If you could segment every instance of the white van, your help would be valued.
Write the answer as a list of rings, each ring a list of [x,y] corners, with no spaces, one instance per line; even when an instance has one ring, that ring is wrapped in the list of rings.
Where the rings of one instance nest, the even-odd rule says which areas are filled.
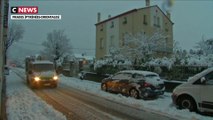
[[[174,89],[173,92],[172,96],[173,102],[178,108],[183,109],[188,109],[191,111],[197,111],[197,110],[201,112],[213,112],[213,67],[211,68],[209,68],[200,73],[199,73],[192,77],[188,79],[188,82],[182,84]]]

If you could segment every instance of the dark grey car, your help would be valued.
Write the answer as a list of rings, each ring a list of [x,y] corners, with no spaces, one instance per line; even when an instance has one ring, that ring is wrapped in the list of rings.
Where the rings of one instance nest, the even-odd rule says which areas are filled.
[[[115,74],[114,76],[106,78],[102,80],[101,89],[105,91],[120,93],[136,98],[141,98],[145,99],[151,97],[155,97],[159,95],[163,95],[164,93],[164,89],[165,89],[163,81],[160,78],[156,73],[146,71],[130,70],[122,71]]]

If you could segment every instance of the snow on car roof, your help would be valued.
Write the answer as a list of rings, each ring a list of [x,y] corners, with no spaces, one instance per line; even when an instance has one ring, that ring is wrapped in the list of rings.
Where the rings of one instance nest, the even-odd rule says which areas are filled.
[[[153,72],[148,71],[134,70],[125,70],[123,71],[118,72],[121,73],[128,73],[135,74],[133,73],[141,74],[145,76],[148,75],[153,74],[158,76],[158,74]]]
[[[53,62],[47,61],[45,60],[41,60],[43,61],[35,61],[31,63],[33,64],[53,64]]]

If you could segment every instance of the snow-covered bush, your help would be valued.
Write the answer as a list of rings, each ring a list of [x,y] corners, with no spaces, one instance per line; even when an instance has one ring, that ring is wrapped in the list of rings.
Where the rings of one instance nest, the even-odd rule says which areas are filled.
[[[124,60],[122,59],[118,60],[120,59],[115,59],[115,55],[113,58],[113,56],[109,56],[103,59],[99,60],[97,60],[94,64],[94,70],[98,72],[98,73],[105,74],[111,74],[116,72],[122,69],[131,69],[132,65],[132,62],[129,60]]]
[[[190,55],[187,59],[188,64],[182,64],[184,65],[188,65],[203,66],[210,66],[208,67],[213,66],[213,54],[208,54],[210,55],[205,56],[207,55]]]
[[[165,66],[169,69],[171,69],[171,68],[174,64],[175,59],[173,58],[169,58],[165,57],[163,58],[159,58],[153,59],[149,61],[144,64],[146,66]]]

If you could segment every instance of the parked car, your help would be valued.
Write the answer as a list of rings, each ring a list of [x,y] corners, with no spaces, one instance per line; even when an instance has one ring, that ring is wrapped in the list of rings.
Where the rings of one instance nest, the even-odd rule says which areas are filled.
[[[158,74],[153,72],[146,71],[132,70],[124,70],[126,71],[121,71],[117,73],[113,76],[103,79],[101,85],[101,89],[105,91],[120,93],[136,98],[136,99],[141,98],[145,99],[151,97],[155,97],[159,95],[163,95],[165,89],[163,80],[161,80]]]
[[[174,89],[173,92],[172,96],[173,102],[178,108],[184,109],[188,109],[191,111],[197,111],[197,110],[201,112],[213,112],[213,71],[213,67],[205,70],[188,79],[188,81],[187,82],[182,84]]]
[[[94,72],[81,71],[78,75],[78,78],[82,80],[91,80],[99,82],[101,82],[99,81],[110,76],[109,74],[98,74]]]
[[[97,74],[93,72],[81,71],[78,75],[78,77],[82,80],[86,79],[88,76],[96,76]]]

